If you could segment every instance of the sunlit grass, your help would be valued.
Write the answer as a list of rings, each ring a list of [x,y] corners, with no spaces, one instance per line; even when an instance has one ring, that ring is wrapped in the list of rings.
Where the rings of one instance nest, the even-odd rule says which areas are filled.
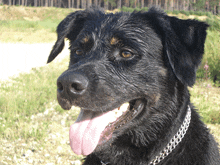
[[[24,129],[28,129],[29,125],[27,123],[31,122],[31,116],[35,114],[44,112],[46,109],[51,107],[50,103],[56,99],[56,80],[59,75],[65,70],[68,64],[68,59],[65,59],[62,64],[58,63],[53,63],[43,67],[33,69],[30,74],[26,73],[20,74],[19,76],[8,81],[2,82],[0,84],[0,111],[1,115],[0,126],[1,138],[19,138],[23,137],[25,138],[43,136],[44,131],[40,130],[31,131],[30,133]],[[42,124],[40,128],[45,130],[47,129],[48,121],[42,121]],[[22,128],[19,132],[19,128]]]
[[[203,118],[203,121],[206,123],[216,124],[216,123],[220,124],[220,88],[214,86],[213,82],[209,80],[207,81],[199,79],[198,79],[195,86],[192,88],[190,88],[191,98],[191,102],[198,108],[200,113]]]

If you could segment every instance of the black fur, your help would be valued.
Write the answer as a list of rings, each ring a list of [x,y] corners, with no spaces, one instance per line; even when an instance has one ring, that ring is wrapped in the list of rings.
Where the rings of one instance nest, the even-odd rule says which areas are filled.
[[[59,25],[57,29],[58,38],[54,46],[48,59],[48,63],[52,61],[62,50],[64,46],[64,38],[70,39],[71,51],[69,68],[58,78],[58,100],[61,106],[65,109],[69,109],[73,105],[89,110],[106,112],[115,109],[125,102],[129,102],[131,106],[135,109],[135,103],[138,99],[144,107],[134,118],[118,129],[114,131],[113,137],[107,142],[97,147],[94,152],[87,156],[83,165],[101,165],[101,161],[109,165],[147,165],[166,146],[169,141],[178,130],[184,119],[187,110],[187,106],[190,105],[192,112],[192,119],[188,130],[184,138],[179,144],[159,165],[220,165],[220,159],[218,146],[206,126],[202,123],[196,110],[190,102],[190,96],[187,86],[193,86],[196,76],[196,70],[201,61],[204,50],[204,45],[208,24],[194,20],[181,20],[177,18],[168,16],[163,12],[155,8],[151,8],[148,12],[142,12],[106,14],[101,10],[94,7],[86,10],[74,12],[67,16]],[[127,58],[120,56],[123,51],[131,52],[132,56]],[[70,80],[80,82],[74,86],[68,88]],[[117,43],[111,44],[111,37],[118,39]],[[77,56],[76,51],[80,49],[81,54]],[[81,42],[86,38],[86,43]]]

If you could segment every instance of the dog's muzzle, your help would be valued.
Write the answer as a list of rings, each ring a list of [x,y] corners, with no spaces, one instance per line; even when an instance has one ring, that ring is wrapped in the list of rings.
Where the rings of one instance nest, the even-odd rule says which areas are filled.
[[[88,87],[89,81],[87,77],[81,74],[65,71],[57,80],[57,92],[58,100],[63,109],[70,109],[71,107],[70,98],[78,97],[82,95],[86,92]]]

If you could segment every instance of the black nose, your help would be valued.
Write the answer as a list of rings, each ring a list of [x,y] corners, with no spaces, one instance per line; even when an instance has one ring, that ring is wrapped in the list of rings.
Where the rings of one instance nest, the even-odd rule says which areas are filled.
[[[65,93],[78,95],[82,95],[87,89],[88,85],[88,79],[84,76],[80,74],[76,73],[74,74],[73,72],[72,74],[67,72],[67,73],[62,74],[57,80],[57,89],[60,94]]]

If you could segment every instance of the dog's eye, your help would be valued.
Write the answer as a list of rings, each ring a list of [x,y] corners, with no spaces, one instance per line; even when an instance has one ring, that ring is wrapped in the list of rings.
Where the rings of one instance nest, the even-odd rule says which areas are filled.
[[[78,49],[74,52],[78,55],[84,54],[82,53],[84,52],[80,49]]]
[[[122,50],[121,55],[123,58],[128,58],[132,56],[133,54],[131,52],[127,51],[123,51]]]

